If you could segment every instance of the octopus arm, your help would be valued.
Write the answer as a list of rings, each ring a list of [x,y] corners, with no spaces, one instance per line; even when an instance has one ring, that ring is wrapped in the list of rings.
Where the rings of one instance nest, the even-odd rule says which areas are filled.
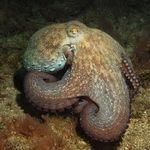
[[[78,97],[82,91],[79,86],[73,85],[76,84],[80,85],[79,84],[78,82],[73,83],[75,82],[72,81],[77,80],[75,76],[70,75],[70,71],[69,69],[61,80],[57,80],[54,76],[47,73],[34,71],[27,73],[27,74],[24,81],[24,91],[27,99],[32,103],[40,108],[44,109],[46,111],[51,110],[55,110],[64,108],[69,106],[73,104],[78,101],[79,98]]]
[[[116,140],[121,136],[125,129],[126,129],[130,114],[130,108],[129,93],[124,79],[122,76],[121,72],[120,72],[115,73],[114,71],[114,75],[109,74],[111,75],[110,76],[106,75],[102,75],[100,78],[102,78],[96,83],[98,84],[94,84],[93,89],[91,86],[91,93],[89,93],[89,96],[91,100],[91,103],[88,103],[83,109],[80,115],[80,121],[81,125],[86,133],[90,136],[96,140],[103,141],[111,141]]]
[[[122,62],[121,69],[124,76],[128,85],[130,91],[130,95],[131,99],[133,97],[135,93],[138,89],[141,84],[141,82],[139,78],[134,70],[131,62],[126,55],[122,55]]]
[[[120,139],[119,138],[125,130],[126,129],[129,118],[129,108],[125,107],[121,112],[119,112],[117,116],[111,116],[109,117],[103,114],[102,113],[100,109],[97,113],[97,106],[93,103],[89,103],[83,110],[80,117],[80,122],[82,127],[87,134],[88,135],[92,137],[93,139],[106,142],[108,141],[112,141]]]
[[[70,66],[60,80],[57,81],[57,80],[54,76],[47,73],[35,71],[28,72],[25,78],[24,83],[24,88],[25,94],[27,98],[31,102],[35,104],[35,105],[45,109],[46,110],[55,110],[64,108],[72,105],[76,102],[78,101],[80,96],[84,96],[86,92],[86,88],[89,81],[89,76],[86,75],[87,71],[86,73],[84,66],[80,65],[82,64],[82,60],[79,52],[73,58],[72,54],[66,54],[70,56],[68,57]],[[45,80],[49,80],[49,82],[45,82]]]

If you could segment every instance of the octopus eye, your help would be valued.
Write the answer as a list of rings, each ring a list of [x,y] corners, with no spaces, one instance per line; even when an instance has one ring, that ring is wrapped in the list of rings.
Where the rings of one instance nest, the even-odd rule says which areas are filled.
[[[78,33],[78,29],[77,28],[73,28],[69,31],[73,34],[74,34]]]
[[[74,37],[77,35],[78,31],[78,29],[74,28],[73,28],[69,30],[68,33],[69,36]]]
[[[67,28],[67,32],[68,36],[72,37],[76,37],[79,33],[79,26],[75,25],[71,25],[71,26]]]

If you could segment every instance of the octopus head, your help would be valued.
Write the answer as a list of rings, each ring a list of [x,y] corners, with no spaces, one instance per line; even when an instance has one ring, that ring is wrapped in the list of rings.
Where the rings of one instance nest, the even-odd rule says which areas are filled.
[[[43,28],[36,32],[31,38],[28,45],[27,49],[24,54],[23,57],[23,66],[29,71],[35,70],[45,72],[56,72],[64,68],[66,64],[71,64],[73,60],[73,55],[76,53],[78,45],[84,36],[83,32],[84,33],[87,27],[83,24],[77,21],[69,21],[71,22],[60,24],[54,24]]]

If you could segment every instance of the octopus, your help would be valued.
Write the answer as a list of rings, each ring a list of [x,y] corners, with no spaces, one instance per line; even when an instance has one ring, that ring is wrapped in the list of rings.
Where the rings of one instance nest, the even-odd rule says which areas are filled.
[[[47,26],[34,33],[30,40],[27,48],[23,56],[22,62],[23,66],[27,71],[24,81],[24,92],[27,99],[38,108],[48,112],[49,111],[63,110],[70,107],[79,115],[79,123],[85,132],[85,134],[95,140],[107,142],[117,140],[122,136],[127,127],[130,116],[130,107],[131,91],[135,93],[140,85],[140,81],[134,70],[131,62],[121,45],[109,35],[101,30],[89,27],[78,21],[71,21],[64,23],[58,23]]]

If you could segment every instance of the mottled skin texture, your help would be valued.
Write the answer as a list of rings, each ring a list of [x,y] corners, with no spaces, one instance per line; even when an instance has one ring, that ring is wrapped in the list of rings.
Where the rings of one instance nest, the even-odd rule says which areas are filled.
[[[125,129],[129,120],[130,110],[130,102],[129,89],[126,83],[126,80],[131,83],[131,89],[137,89],[139,85],[139,81],[135,75],[130,61],[119,44],[107,34],[97,29],[92,29],[77,21],[71,21],[71,22],[60,24],[54,24],[43,29],[34,34],[29,43],[27,51],[25,53],[23,62],[24,66],[29,72],[25,78],[24,88],[26,97],[34,104],[46,110],[55,110],[64,108],[75,104],[77,105],[76,109],[80,114],[80,123],[85,132],[94,139],[102,141],[111,141],[119,138]],[[62,69],[67,63],[69,66],[64,76],[60,79],[56,78],[52,73]],[[78,101],[82,98],[83,103]],[[128,78],[128,73],[131,78]],[[132,71],[133,75],[130,75]]]

